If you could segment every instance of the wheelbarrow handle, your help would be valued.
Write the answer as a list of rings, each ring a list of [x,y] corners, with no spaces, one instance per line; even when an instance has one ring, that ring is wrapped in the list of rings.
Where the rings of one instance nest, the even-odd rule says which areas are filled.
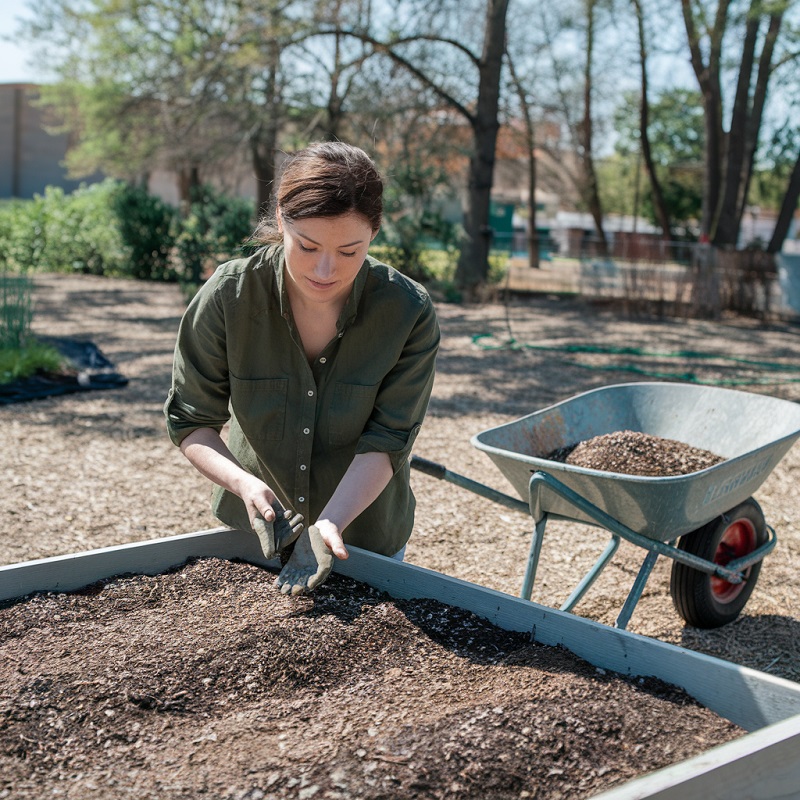
[[[412,456],[410,466],[415,469],[435,478],[446,481],[513,510],[528,514],[529,510],[529,504],[450,470],[438,463],[416,456]]]
[[[446,479],[447,470],[445,466],[433,461],[420,457],[416,455],[412,455],[411,460],[411,467],[432,477],[442,480]]]

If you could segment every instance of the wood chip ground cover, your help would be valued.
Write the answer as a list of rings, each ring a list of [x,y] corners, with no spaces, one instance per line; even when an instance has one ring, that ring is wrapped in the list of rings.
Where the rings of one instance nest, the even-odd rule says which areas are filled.
[[[113,578],[75,593],[41,594],[0,609],[0,663],[4,663],[0,710],[0,797],[151,798],[399,798],[584,798],[643,773],[680,761],[743,733],[670,686],[651,680],[631,680],[593,667],[564,650],[530,643],[528,635],[505,632],[472,614],[432,601],[398,601],[354,581],[336,575],[313,597],[288,598],[274,589],[272,572],[250,565],[205,558],[163,575]]]

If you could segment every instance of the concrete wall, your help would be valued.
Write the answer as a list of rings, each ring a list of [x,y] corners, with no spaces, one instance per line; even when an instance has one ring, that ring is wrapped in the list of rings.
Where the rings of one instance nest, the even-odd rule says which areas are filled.
[[[62,163],[67,150],[68,140],[67,135],[50,135],[44,128],[43,112],[33,102],[37,96],[36,86],[23,84],[0,84],[0,199],[15,198],[29,199],[35,194],[42,194],[46,186],[60,186],[68,193],[78,187],[81,182],[89,183],[98,180],[102,176],[95,176],[78,181],[67,178],[66,170]]]

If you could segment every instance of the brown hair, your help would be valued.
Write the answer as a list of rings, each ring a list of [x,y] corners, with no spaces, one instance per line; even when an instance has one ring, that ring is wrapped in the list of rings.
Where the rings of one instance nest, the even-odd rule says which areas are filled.
[[[255,233],[255,239],[263,243],[273,243],[282,239],[275,221],[277,208],[280,208],[282,218],[288,221],[318,217],[336,217],[352,212],[362,215],[369,223],[375,233],[381,226],[383,182],[371,158],[360,148],[340,142],[319,142],[287,156],[283,164],[269,213],[261,219]]]

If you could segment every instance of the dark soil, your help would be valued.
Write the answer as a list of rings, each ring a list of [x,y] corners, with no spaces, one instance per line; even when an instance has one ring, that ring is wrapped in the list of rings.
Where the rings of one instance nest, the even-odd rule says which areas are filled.
[[[551,460],[585,468],[631,475],[665,477],[689,474],[716,465],[725,459],[718,455],[682,442],[635,431],[624,430],[594,437],[557,450],[546,457]]]
[[[285,597],[273,587],[274,574],[251,565],[205,558],[158,577],[119,577],[76,592],[39,594],[0,609],[0,798],[167,798],[564,798],[579,800],[742,735],[742,731],[671,687],[652,680],[629,679],[597,669],[564,650],[531,643],[527,635],[506,632],[469,613],[428,600],[399,601],[336,574],[312,597]]]

